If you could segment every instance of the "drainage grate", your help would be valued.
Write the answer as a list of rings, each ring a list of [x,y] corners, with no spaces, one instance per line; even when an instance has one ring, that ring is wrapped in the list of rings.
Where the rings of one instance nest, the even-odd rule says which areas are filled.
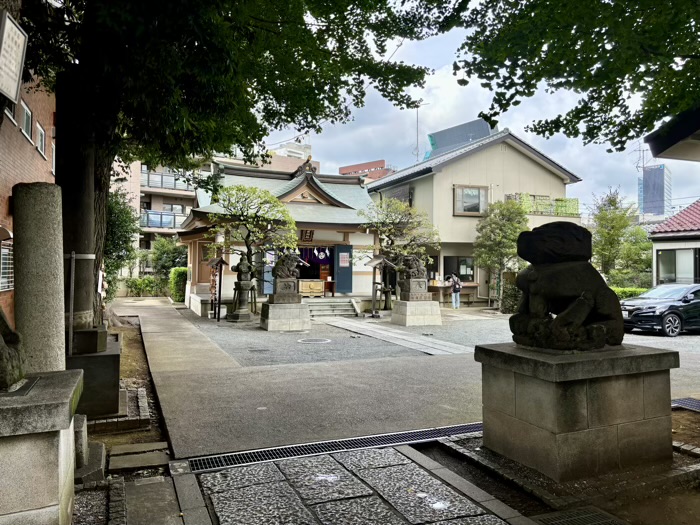
[[[627,523],[595,507],[590,506],[573,509],[532,517],[532,520],[541,525],[628,525]]]
[[[306,339],[302,339],[298,340],[299,343],[310,344],[322,344],[331,342],[331,340],[329,339],[317,338],[304,338]]]
[[[682,408],[698,412],[700,412],[700,400],[692,398],[682,398],[680,399],[672,400],[671,405],[672,408]]]
[[[312,443],[226,454],[189,459],[190,469],[195,473],[218,470],[228,467],[306,456],[384,446],[392,446],[432,441],[444,437],[460,434],[482,431],[482,423],[475,423],[394,433]]]

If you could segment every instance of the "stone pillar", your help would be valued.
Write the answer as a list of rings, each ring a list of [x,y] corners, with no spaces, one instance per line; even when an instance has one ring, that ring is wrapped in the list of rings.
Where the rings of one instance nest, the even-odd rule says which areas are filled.
[[[56,128],[57,138],[60,142],[56,158],[56,183],[62,188],[63,212],[63,251],[69,255],[72,251],[82,255],[95,254],[95,187],[94,174],[95,164],[94,137],[87,132],[92,121],[90,111],[91,105],[85,101],[93,99],[85,90],[86,83],[82,81],[73,69],[58,74],[56,87],[57,117]],[[93,301],[96,290],[93,268],[95,260],[89,259],[76,260],[75,271],[74,316],[74,330],[90,329],[93,327]],[[66,329],[68,325],[68,314],[70,307],[70,264],[65,264],[65,297],[64,308]]]
[[[248,295],[252,286],[252,281],[238,281],[233,284],[238,297],[237,304],[233,305],[234,311],[231,313],[227,314],[227,321],[232,322],[243,322],[252,320],[252,315],[249,308],[249,304]]]
[[[13,189],[15,308],[16,331],[22,335],[22,343],[26,357],[26,373],[65,370],[65,338],[63,308],[64,301],[63,240],[61,205],[61,189],[54,184],[46,183],[16,184]]]

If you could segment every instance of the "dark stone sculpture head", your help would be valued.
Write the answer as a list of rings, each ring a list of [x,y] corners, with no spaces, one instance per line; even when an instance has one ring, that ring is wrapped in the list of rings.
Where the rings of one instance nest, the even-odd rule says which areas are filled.
[[[299,260],[298,255],[290,252],[282,255],[276,262],[272,271],[273,277],[280,279],[295,279],[299,278],[300,273],[297,267]]]
[[[0,391],[7,391],[10,387],[24,378],[24,355],[21,344],[21,336],[11,328],[2,310],[0,308]]]
[[[616,295],[607,285],[602,277],[588,261],[592,255],[590,231],[573,223],[553,222],[521,234],[518,240],[518,254],[532,264],[518,274],[515,285],[524,293],[518,311],[509,320],[515,343],[534,347],[564,350],[588,350],[621,344],[624,334],[624,327],[619,301]]]
[[[399,265],[400,280],[421,279],[427,279],[427,272],[425,267],[421,258],[415,255],[407,255],[402,258],[400,266]]]

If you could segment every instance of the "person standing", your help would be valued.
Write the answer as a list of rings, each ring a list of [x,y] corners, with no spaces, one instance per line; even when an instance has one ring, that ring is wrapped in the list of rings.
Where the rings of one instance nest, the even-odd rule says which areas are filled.
[[[453,273],[447,280],[447,284],[451,285],[453,309],[458,309],[460,305],[460,295],[462,284],[457,274]]]

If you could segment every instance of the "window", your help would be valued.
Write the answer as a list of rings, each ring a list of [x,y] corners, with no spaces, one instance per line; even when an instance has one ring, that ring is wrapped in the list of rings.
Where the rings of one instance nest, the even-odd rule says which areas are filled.
[[[698,282],[696,259],[698,258],[697,250],[691,249],[682,249],[678,250],[657,250],[657,284],[671,283],[690,284]]]
[[[46,141],[45,139],[46,135],[44,130],[38,123],[36,124],[37,130],[37,137],[36,146],[41,155],[45,157],[45,153]]]
[[[457,274],[462,282],[475,282],[474,261],[473,257],[459,256],[444,256],[444,277],[447,278],[450,274],[455,273]]]
[[[0,291],[12,290],[14,286],[13,248],[12,242],[4,241],[0,245]]]
[[[454,202],[453,215],[480,215],[485,213],[488,203],[488,187],[483,187],[454,186]]]
[[[144,164],[141,164],[141,173],[147,173],[148,171],[148,166]]]
[[[32,139],[32,113],[22,100],[21,102],[20,124],[22,131],[25,135],[31,142]]]
[[[163,211],[184,214],[185,212],[185,206],[181,204],[163,204]]]
[[[8,101],[6,106],[5,109],[5,113],[9,116],[13,123],[17,124],[15,120],[16,108],[16,104]]]

